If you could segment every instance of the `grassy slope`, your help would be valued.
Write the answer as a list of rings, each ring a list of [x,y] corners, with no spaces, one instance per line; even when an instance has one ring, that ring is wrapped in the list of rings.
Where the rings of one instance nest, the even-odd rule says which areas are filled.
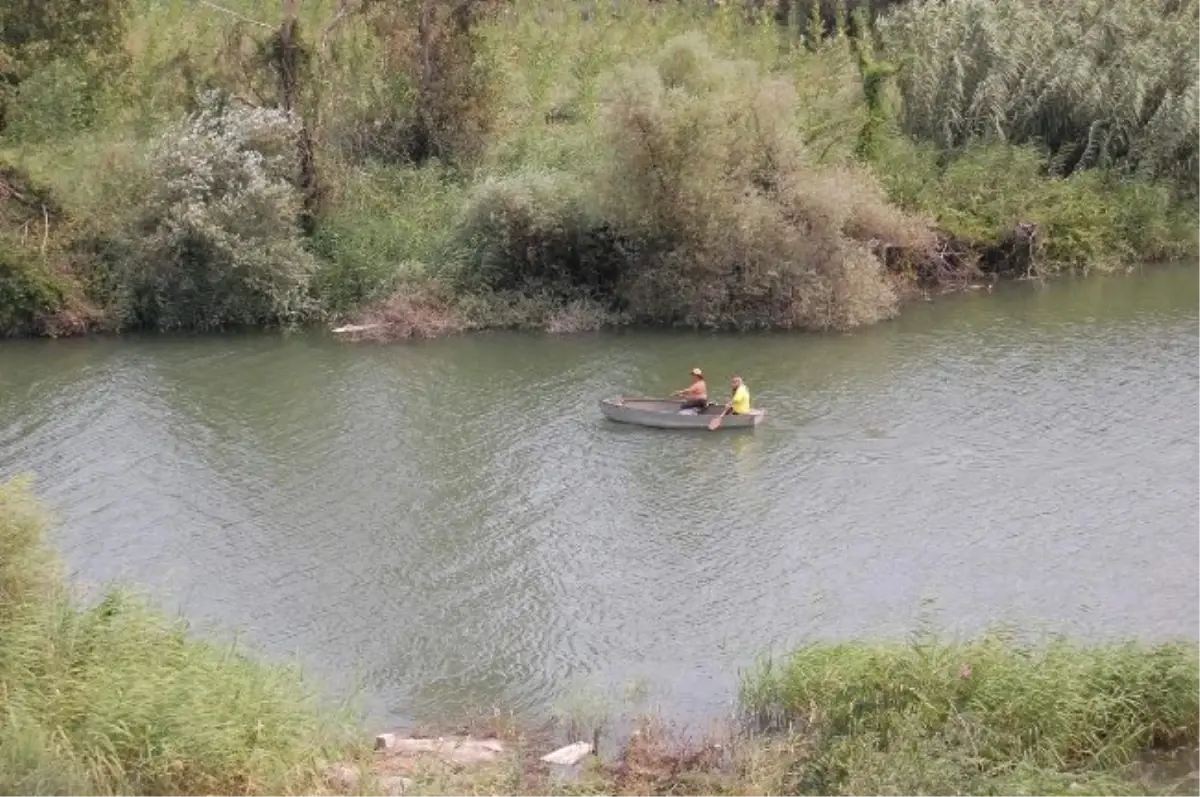
[[[355,756],[359,744],[345,717],[321,705],[294,669],[258,664],[236,651],[194,639],[185,623],[161,616],[132,595],[112,589],[96,605],[84,606],[71,594],[45,541],[46,517],[23,481],[0,486],[0,718],[0,792],[15,794],[105,793],[146,794],[207,793],[305,793],[322,789],[322,756]]]

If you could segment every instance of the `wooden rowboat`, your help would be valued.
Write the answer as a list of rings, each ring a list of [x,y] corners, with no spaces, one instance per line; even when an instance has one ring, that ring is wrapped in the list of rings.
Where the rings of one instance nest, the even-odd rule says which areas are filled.
[[[681,411],[681,402],[677,400],[632,398],[612,398],[599,401],[601,412],[606,418],[618,422],[663,429],[707,429],[709,422],[723,411],[723,405],[708,406],[701,414],[694,411]],[[765,419],[765,410],[755,409],[746,415],[727,414],[722,421],[720,429],[754,428]]]

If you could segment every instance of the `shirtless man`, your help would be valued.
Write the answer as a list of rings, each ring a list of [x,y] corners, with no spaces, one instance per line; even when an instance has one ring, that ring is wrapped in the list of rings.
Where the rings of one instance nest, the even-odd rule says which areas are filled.
[[[688,388],[673,392],[671,396],[684,398],[682,409],[695,409],[701,412],[708,406],[707,386],[700,368],[693,368],[691,372],[692,378],[692,383]]]

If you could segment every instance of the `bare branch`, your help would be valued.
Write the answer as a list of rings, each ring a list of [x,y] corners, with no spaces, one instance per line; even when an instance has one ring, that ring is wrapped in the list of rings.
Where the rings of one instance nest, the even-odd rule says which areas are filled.
[[[252,19],[232,10],[216,4],[207,0],[197,0],[202,4],[229,15],[245,22],[269,29],[273,29],[273,26],[258,20]]]
[[[319,41],[319,47],[322,53],[326,52],[329,39],[335,30],[347,16],[354,12],[355,0],[340,0],[337,11],[327,24],[323,27]]]

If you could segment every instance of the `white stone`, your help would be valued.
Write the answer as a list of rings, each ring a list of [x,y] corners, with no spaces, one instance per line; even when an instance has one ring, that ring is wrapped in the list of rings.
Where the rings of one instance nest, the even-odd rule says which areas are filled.
[[[396,741],[395,734],[389,733],[384,733],[376,736],[375,741],[375,748],[377,751],[390,749],[395,745]]]
[[[327,772],[327,779],[330,784],[345,791],[354,791],[359,781],[359,773],[357,769],[344,765],[339,765],[330,768]]]
[[[331,330],[334,334],[339,334],[368,331],[379,328],[382,324],[364,324],[362,325],[347,325],[335,328]]]
[[[591,743],[581,741],[560,748],[542,757],[541,760],[548,763],[566,766],[573,766],[577,764],[593,751],[593,747]]]
[[[411,787],[413,783],[412,779],[401,776],[380,777],[379,784],[381,791],[388,795],[402,795]]]
[[[391,755],[411,756],[426,755],[435,756],[444,761],[467,765],[475,765],[494,762],[505,750],[503,743],[496,739],[478,739],[471,737],[429,738],[405,738],[395,739],[394,735],[384,734],[393,737],[386,748],[379,748],[377,739],[377,749],[387,749]]]

